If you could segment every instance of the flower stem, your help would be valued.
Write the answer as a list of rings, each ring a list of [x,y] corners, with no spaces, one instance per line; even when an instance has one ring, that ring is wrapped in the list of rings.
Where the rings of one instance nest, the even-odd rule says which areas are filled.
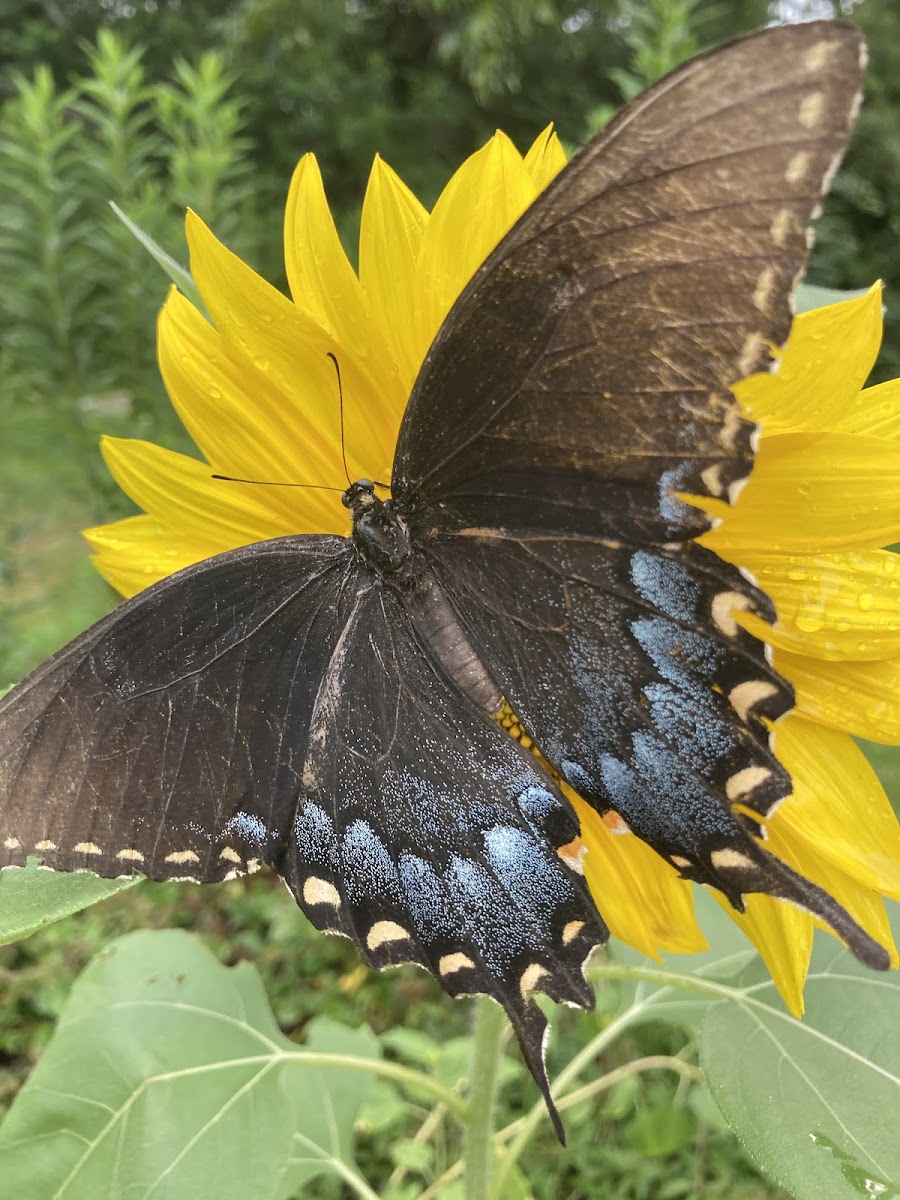
[[[471,1062],[469,1107],[465,1130],[464,1180],[466,1200],[487,1200],[493,1161],[494,1109],[503,1036],[506,1028],[506,1017],[501,1007],[486,997],[479,997],[476,1003],[475,1026]]]

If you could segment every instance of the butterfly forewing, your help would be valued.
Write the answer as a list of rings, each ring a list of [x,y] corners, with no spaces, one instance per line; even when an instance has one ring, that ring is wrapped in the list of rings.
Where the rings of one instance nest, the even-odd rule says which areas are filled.
[[[861,38],[841,22],[819,22],[763,32],[690,61],[629,105],[548,187],[478,271],[439,332],[426,358],[402,423],[393,478],[395,494],[415,502],[425,523],[600,533],[633,541],[665,541],[697,534],[710,525],[706,515],[676,498],[678,492],[729,500],[751,469],[753,426],[743,418],[728,388],[740,378],[765,366],[790,329],[790,292],[807,255],[807,224],[845,147],[861,87]]]
[[[239,549],[172,576],[121,607],[48,662],[0,703],[0,866],[23,864],[31,854],[58,870],[88,869],[107,878],[138,871],[155,879],[188,878],[211,882],[258,865],[290,826],[298,796],[310,711],[342,626],[341,605],[354,556],[345,538],[283,538]]]

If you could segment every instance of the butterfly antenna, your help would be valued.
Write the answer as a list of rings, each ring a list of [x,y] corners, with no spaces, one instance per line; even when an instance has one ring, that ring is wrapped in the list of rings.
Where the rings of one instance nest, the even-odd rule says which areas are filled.
[[[329,351],[327,355],[333,363],[336,371],[339,394],[340,428],[341,434],[341,450],[344,470],[348,485],[353,485],[348,468],[345,450],[344,407],[341,374],[338,361],[334,353]]]
[[[345,488],[328,485],[318,485],[306,483],[298,483],[279,481],[264,481],[227,476],[222,474],[212,473],[211,478],[218,480],[251,484],[262,486],[275,486],[309,488],[320,490],[327,490],[343,492]]]

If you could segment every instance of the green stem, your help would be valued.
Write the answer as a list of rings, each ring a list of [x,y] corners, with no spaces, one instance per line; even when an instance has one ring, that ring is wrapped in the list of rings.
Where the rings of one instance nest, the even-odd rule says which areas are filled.
[[[479,997],[476,1003],[476,1015],[470,1073],[470,1091],[468,1113],[465,1129],[464,1182],[466,1200],[487,1200],[493,1161],[494,1110],[503,1037],[508,1022],[501,1007],[486,997]]]

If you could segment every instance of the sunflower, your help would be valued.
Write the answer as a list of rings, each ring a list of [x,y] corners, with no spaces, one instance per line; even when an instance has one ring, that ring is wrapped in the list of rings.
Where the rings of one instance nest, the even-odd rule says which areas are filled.
[[[397,432],[416,374],[437,329],[466,282],[502,236],[566,162],[559,141],[548,128],[523,157],[501,132],[458,169],[430,214],[385,163],[376,157],[362,209],[358,276],[342,251],[314,156],[303,157],[292,180],[285,216],[285,258],[290,300],[225,248],[193,212],[186,217],[191,269],[210,319],[173,290],[159,318],[159,363],[169,396],[203,457],[202,461],[142,441],[104,438],[102,450],[112,475],[145,514],[86,531],[100,573],[126,597],[182,567],[246,543],[294,533],[348,533],[338,385],[329,352],[341,362],[345,448],[349,476],[389,479]],[[881,342],[881,293],[876,286],[866,296],[798,317],[776,373],[750,377],[735,388],[742,406],[764,429],[755,472],[735,508],[721,507],[722,523],[702,539],[709,548],[752,573],[774,600],[780,617],[774,629],[745,614],[741,620],[774,648],[775,664],[796,688],[797,707],[776,729],[776,751],[793,776],[794,792],[765,823],[769,849],[833,895],[896,960],[881,894],[900,898],[900,833],[881,786],[851,734],[891,743],[900,742],[900,559],[880,547],[900,538],[900,382],[861,391]],[[691,885],[639,840],[565,789],[582,820],[587,880],[612,933],[646,954],[701,950],[706,944],[693,916]],[[744,915],[730,911],[763,956],[787,1005],[799,1015],[815,921],[809,914],[767,896],[751,895]],[[313,488],[254,487],[212,479],[213,473],[254,480],[320,485]]]

